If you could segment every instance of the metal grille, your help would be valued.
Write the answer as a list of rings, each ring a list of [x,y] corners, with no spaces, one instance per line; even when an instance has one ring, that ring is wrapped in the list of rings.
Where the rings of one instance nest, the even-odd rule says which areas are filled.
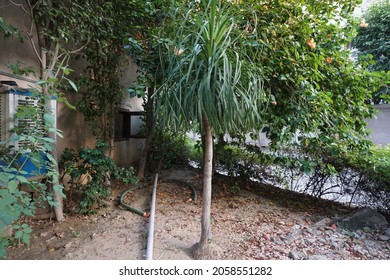
[[[0,141],[5,141],[6,135],[6,123],[5,125],[6,118],[5,113],[6,115],[5,101],[6,98],[5,94],[0,94]]]
[[[44,112],[44,108],[41,102],[36,98],[29,96],[18,96],[17,101],[17,108],[16,112],[17,116],[17,127],[19,135],[29,136],[33,134],[43,136],[45,132],[44,131],[44,122],[43,118]],[[28,146],[32,144],[29,139],[26,138],[24,141],[19,141],[18,146],[20,147],[24,147]]]

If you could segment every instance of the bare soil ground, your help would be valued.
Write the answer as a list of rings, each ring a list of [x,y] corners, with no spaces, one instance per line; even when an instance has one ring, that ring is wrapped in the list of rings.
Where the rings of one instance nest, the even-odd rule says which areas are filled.
[[[243,181],[217,175],[213,182],[212,223],[213,239],[221,249],[221,259],[271,259],[390,259],[390,242],[378,240],[376,233],[357,233],[354,237],[340,233],[335,221],[340,217],[350,214],[353,209],[341,205],[261,184]],[[88,216],[76,215],[68,215],[64,221],[44,220],[32,220],[33,234],[30,246],[9,247],[8,252],[8,259],[42,260],[60,259],[99,260],[137,260],[145,258],[148,224],[148,219],[125,209],[118,203],[119,197],[128,186],[118,186],[114,191],[107,207],[99,210],[97,214]],[[157,194],[153,259],[163,259],[180,260],[191,259],[188,249],[200,239],[201,200],[201,175],[197,170],[184,168],[179,170],[166,170],[160,173]],[[137,209],[149,210],[151,198],[152,177],[140,189],[129,192],[125,201]],[[192,195],[189,185],[193,186],[197,192],[196,200]]]

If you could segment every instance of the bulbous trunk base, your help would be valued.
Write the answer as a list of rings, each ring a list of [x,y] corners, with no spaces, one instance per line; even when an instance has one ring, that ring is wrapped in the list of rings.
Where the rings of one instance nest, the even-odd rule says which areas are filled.
[[[192,246],[190,250],[190,255],[193,259],[198,260],[217,260],[221,259],[222,254],[222,250],[218,245],[213,242],[202,244],[199,242]]]

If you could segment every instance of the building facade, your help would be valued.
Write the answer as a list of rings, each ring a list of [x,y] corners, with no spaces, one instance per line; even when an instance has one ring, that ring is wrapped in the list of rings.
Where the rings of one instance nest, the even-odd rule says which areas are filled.
[[[144,144],[144,139],[141,137],[132,137],[142,125],[141,114],[143,110],[143,100],[136,97],[130,98],[125,90],[123,93],[123,101],[119,109],[120,113],[118,115],[116,127],[135,132],[124,137],[115,137],[113,157],[115,162],[122,166],[127,166],[136,165]],[[27,40],[21,41],[16,38],[9,38],[5,39],[2,35],[0,38],[0,82],[6,89],[5,85],[11,85],[23,91],[36,86],[37,77],[32,74],[25,76],[14,74],[8,65],[19,63],[38,69],[40,68],[40,62],[31,43]],[[96,140],[91,131],[83,115],[80,111],[71,109],[64,104],[59,102],[55,102],[56,108],[56,125],[58,129],[62,131],[63,138],[57,138],[57,152],[60,157],[65,148],[71,148],[77,150],[84,147],[94,147]],[[20,7],[14,5],[10,5],[8,1],[1,0],[0,3],[7,2],[9,5],[0,5],[0,15],[5,22],[23,30],[30,25],[29,19],[23,13]],[[12,112],[16,108],[11,108],[10,97],[5,97],[6,94],[11,94],[7,90],[3,90],[2,96],[1,109],[3,115],[1,125],[3,139],[5,135],[4,131],[8,128],[10,120],[12,121]],[[124,65],[120,79],[121,84],[126,90],[136,78],[137,74],[137,67],[129,58],[129,61],[124,61]],[[68,93],[67,98],[71,104],[76,104],[81,97],[80,93]],[[81,73],[84,66],[80,63],[69,66],[77,73]],[[37,35],[35,29],[32,34]],[[125,125],[130,126],[129,128],[123,127]],[[7,98],[7,105],[5,101]]]

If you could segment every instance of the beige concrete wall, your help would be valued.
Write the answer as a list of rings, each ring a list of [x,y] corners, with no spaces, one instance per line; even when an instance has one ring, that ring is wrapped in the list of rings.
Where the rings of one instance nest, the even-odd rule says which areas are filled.
[[[127,167],[129,166],[138,167],[137,165],[139,161],[139,158],[143,148],[144,144],[144,139],[131,139],[127,141],[116,141],[114,144],[114,161],[120,166]]]
[[[30,41],[26,39],[22,43],[19,39],[13,38],[9,38],[4,40],[3,36],[0,36],[0,71],[12,74],[12,71],[7,66],[7,64],[13,64],[19,61],[23,61],[26,65],[31,66],[39,70],[40,64]],[[16,27],[21,31],[22,35],[26,35],[26,32],[31,28],[31,22],[24,12],[22,8],[18,6],[10,5],[10,2],[6,0],[0,0],[0,16],[8,23]],[[19,85],[25,87],[32,84],[31,83],[27,84],[23,81],[19,81]],[[29,75],[27,78],[36,81],[37,77],[33,75]],[[14,3],[20,4],[26,1],[16,0]],[[37,44],[37,40],[33,40],[34,44]],[[0,79],[4,80],[4,74]],[[36,32],[34,27],[32,32]]]
[[[61,130],[64,138],[57,138],[57,150],[59,155],[61,155],[65,148],[70,148],[76,150],[85,147],[93,148],[95,145],[95,138],[92,133],[88,125],[85,121],[83,114],[76,110],[72,109],[68,107],[63,103],[57,103],[57,128]],[[72,104],[76,104],[78,96],[74,94],[70,95],[69,93],[68,97],[68,101]]]
[[[94,147],[96,140],[84,118],[83,114],[76,110],[69,109],[65,104],[59,104],[58,107],[57,120],[58,128],[62,130],[64,138],[62,139],[58,139],[58,153],[61,154],[66,147],[77,150],[83,147]],[[126,167],[129,166],[136,166],[137,164],[144,145],[144,139],[127,139],[129,140],[114,141],[114,148],[113,159],[118,165]],[[127,88],[133,83],[137,75],[137,67],[130,59],[124,63],[121,73],[120,82],[123,87],[122,98],[121,110],[130,111],[143,111],[143,100],[139,98],[130,98],[127,92]],[[75,62],[74,60],[70,68],[78,70],[73,75],[72,79],[77,79],[77,73],[86,67],[85,61],[81,60]],[[71,104],[76,104],[81,97],[78,93],[67,94],[68,99]]]

